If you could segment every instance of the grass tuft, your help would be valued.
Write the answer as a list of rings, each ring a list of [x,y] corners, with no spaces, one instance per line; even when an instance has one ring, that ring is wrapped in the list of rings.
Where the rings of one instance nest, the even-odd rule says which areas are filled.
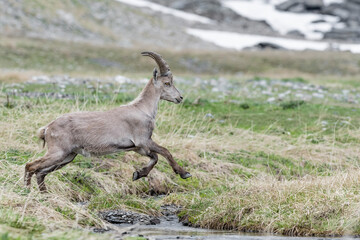
[[[148,158],[129,152],[89,158],[77,156],[72,163],[46,177],[49,193],[40,195],[34,180],[31,192],[23,187],[24,164],[45,155],[36,136],[37,129],[63,114],[70,112],[108,110],[132,100],[144,85],[140,79],[150,75],[138,73],[152,68],[153,63],[143,59],[131,50],[110,46],[94,46],[75,43],[15,39],[0,42],[0,65],[8,70],[1,70],[0,79],[0,238],[5,239],[45,239],[111,239],[113,234],[92,234],[89,229],[109,227],[99,217],[98,212],[109,209],[125,209],[161,216],[161,205],[171,203],[183,206],[179,216],[195,226],[210,228],[309,236],[360,235],[359,221],[360,113],[357,105],[359,85],[359,68],[352,68],[348,63],[357,62],[358,56],[344,53],[243,52],[239,53],[197,52],[191,54],[166,51],[162,52],[176,73],[184,73],[174,81],[184,94],[184,103],[177,105],[162,101],[159,108],[153,139],[170,150],[176,160],[192,174],[192,178],[185,180],[174,174],[166,160],[162,157],[147,178],[132,182],[132,173],[147,164]],[[63,84],[23,82],[35,75],[62,74],[65,72],[84,81]],[[205,58],[219,75],[208,72],[196,76],[180,62],[194,56],[201,62]],[[123,64],[125,71],[101,66],[90,60],[96,57]],[[132,80],[128,83],[118,83],[112,80],[116,74],[127,74]],[[260,73],[266,77],[253,77]],[[238,59],[248,59],[239,63]],[[21,73],[15,69],[25,69]]]

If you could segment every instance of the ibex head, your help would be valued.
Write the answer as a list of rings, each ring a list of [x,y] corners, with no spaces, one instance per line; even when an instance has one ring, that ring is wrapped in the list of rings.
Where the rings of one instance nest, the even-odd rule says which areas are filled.
[[[159,73],[156,68],[154,68],[153,73],[154,84],[156,88],[160,89],[161,91],[160,99],[166,100],[177,104],[181,102],[183,98],[180,93],[174,85],[173,82],[173,76],[170,70],[169,66],[166,62],[162,57],[162,56],[154,52],[142,52],[141,54],[144,56],[148,56],[154,59],[157,64],[159,68]]]

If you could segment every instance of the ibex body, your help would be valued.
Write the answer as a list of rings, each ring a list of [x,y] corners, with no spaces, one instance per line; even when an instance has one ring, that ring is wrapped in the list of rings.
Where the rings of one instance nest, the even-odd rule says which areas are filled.
[[[152,52],[143,52],[142,55],[151,57],[155,60],[159,67],[159,74],[155,67],[152,78],[137,98],[129,104],[104,112],[83,112],[66,114],[58,118],[46,126],[40,129],[39,137],[47,143],[48,150],[44,157],[27,164],[25,168],[25,184],[29,187],[31,183],[31,178],[35,173],[38,184],[41,191],[46,191],[44,180],[47,174],[64,166],[69,163],[79,154],[86,156],[108,154],[123,151],[134,151],[150,158],[149,163],[140,170],[133,173],[133,180],[147,176],[158,160],[158,154],[164,156],[168,161],[175,173],[180,175],[184,179],[191,177],[191,174],[187,172],[177,164],[168,150],[154,142],[151,138],[155,125],[155,119],[159,100],[161,99],[177,103],[182,102],[182,96],[173,84],[173,77],[168,65],[159,54]]]

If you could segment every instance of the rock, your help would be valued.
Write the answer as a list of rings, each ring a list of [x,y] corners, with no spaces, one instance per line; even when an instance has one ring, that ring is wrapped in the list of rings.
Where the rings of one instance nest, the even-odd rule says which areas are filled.
[[[305,12],[305,5],[302,3],[298,3],[298,4],[289,9],[289,11],[296,13],[300,13]]]
[[[359,42],[360,40],[359,30],[360,28],[360,0],[344,0],[343,2],[333,3],[325,6],[323,0],[288,0],[280,4],[276,5],[276,9],[283,11],[287,11],[301,13],[313,12],[320,13],[326,15],[331,15],[339,17],[340,21],[336,24],[333,24],[333,29],[325,33],[324,34],[324,39],[338,39],[348,41]],[[296,37],[300,37],[299,32],[290,31],[287,35]],[[311,22],[313,23],[326,23],[326,20],[321,19]]]
[[[317,23],[325,23],[327,22],[323,19],[317,19],[319,20],[315,20],[310,23],[312,23],[316,24]]]
[[[270,103],[274,102],[276,99],[275,97],[271,97],[267,99],[267,102]]]
[[[300,1],[298,0],[290,0],[283,2],[275,6],[276,9],[282,11],[291,11],[291,9],[298,5],[299,3],[300,5]]]
[[[154,2],[165,5],[169,7],[184,11],[189,12],[210,18],[216,21],[221,22],[227,21],[229,19],[236,19],[240,17],[236,12],[230,9],[223,6],[220,1],[216,0],[205,0],[201,1],[185,0],[166,1],[160,0],[154,0]]]
[[[240,31],[248,33],[258,33],[260,32],[265,35],[270,34],[276,33],[266,21],[261,21],[249,19],[242,16],[230,8],[224,6],[221,1],[217,0],[203,0],[199,1],[187,0],[149,0],[151,1],[168,7],[187,12],[192,13],[206,17],[211,19],[221,24],[221,28],[224,30],[235,31]]]
[[[360,21],[358,21],[348,20],[347,23],[348,27],[351,28],[360,28]]]
[[[259,49],[274,49],[278,50],[281,49],[285,49],[285,48],[279,45],[273,43],[265,42],[261,42],[255,45],[255,47]]]
[[[350,11],[346,9],[339,4],[331,4],[323,9],[322,13],[336,16],[340,17],[340,19],[345,20],[349,18],[350,16]]]
[[[108,210],[110,211],[100,212],[100,217],[105,220],[111,223],[118,224],[134,224],[138,223],[141,225],[153,225],[160,224],[160,219],[157,217],[147,215],[134,212],[130,211],[116,210]]]
[[[208,118],[214,118],[214,115],[210,113],[208,113],[203,117]]]
[[[346,40],[359,41],[360,37],[360,29],[358,28],[346,28],[344,29],[332,29],[331,31],[324,34],[324,39],[337,39]]]
[[[323,0],[289,0],[275,6],[277,10],[284,11],[297,12],[297,13],[309,11],[321,11],[324,6]]]
[[[168,14],[162,14],[157,11],[153,11],[146,8],[138,8],[114,1],[96,1],[89,5],[86,0],[66,1],[52,10],[46,7],[40,2],[32,2],[32,4],[27,4],[21,0],[0,0],[0,31],[3,36],[10,36],[70,42],[82,42],[88,44],[115,44],[122,47],[127,47],[136,46],[141,43],[149,46],[173,49],[188,49],[194,47],[196,50],[200,48],[211,49],[218,48],[214,45],[184,33],[184,28],[192,26],[194,23],[190,21],[186,21]],[[100,61],[100,64],[113,65],[112,61]],[[152,22],[147,20],[152,18]],[[154,28],[156,32],[154,35]]]
[[[95,233],[103,233],[113,230],[110,228],[105,228],[107,229],[103,228],[94,228],[91,230]]]
[[[287,35],[293,37],[300,38],[304,38],[305,36],[304,34],[297,30],[292,30],[288,32],[287,31]]]
[[[324,6],[323,0],[305,0],[304,4],[306,9],[307,10],[312,11],[316,10],[321,11]]]
[[[360,0],[346,0],[349,2],[356,3],[354,4],[359,4],[360,6]]]
[[[176,215],[181,211],[182,207],[174,204],[165,204],[167,205],[162,205],[161,207],[162,211],[161,213],[165,216],[169,216]]]
[[[358,16],[359,16],[360,5],[359,2],[351,1],[345,1],[343,4],[343,6],[351,12]]]

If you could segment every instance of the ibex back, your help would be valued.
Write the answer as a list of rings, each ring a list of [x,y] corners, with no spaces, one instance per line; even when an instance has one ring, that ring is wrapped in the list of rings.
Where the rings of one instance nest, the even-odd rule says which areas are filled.
[[[130,103],[105,112],[82,112],[65,114],[40,129],[39,136],[47,145],[48,151],[42,158],[26,164],[24,181],[28,188],[31,184],[31,178],[35,173],[40,191],[46,191],[46,187],[44,181],[46,175],[51,172],[59,169],[69,163],[79,154],[86,156],[108,154],[123,151],[134,151],[150,158],[149,163],[140,170],[133,173],[133,181],[147,176],[158,160],[158,154],[164,156],[172,167],[173,171],[184,179],[191,177],[191,174],[187,172],[177,164],[168,150],[154,142],[151,137],[155,126],[155,121],[158,105],[160,99],[166,100],[177,104],[181,102],[183,98],[174,85],[173,80],[173,76],[168,65],[160,55],[154,52],[143,52],[142,55],[152,57],[159,67],[159,71],[155,68],[153,72],[153,76],[136,99]]]

